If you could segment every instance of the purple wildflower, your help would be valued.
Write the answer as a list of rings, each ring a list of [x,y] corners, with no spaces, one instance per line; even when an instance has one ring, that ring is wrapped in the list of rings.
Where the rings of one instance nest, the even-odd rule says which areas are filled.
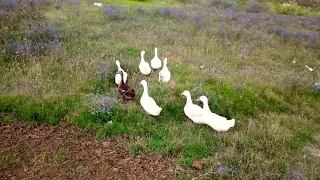
[[[218,27],[217,33],[219,34],[223,34],[224,30],[225,32],[224,25],[225,24],[220,23],[219,22]]]
[[[231,9],[227,8],[229,9],[224,10],[225,17],[230,20],[233,21],[237,20],[238,16],[238,13],[232,9]]]
[[[308,28],[313,29],[317,29],[320,25],[320,16],[315,16],[317,17],[301,17],[300,22],[300,24]]]
[[[20,6],[21,2],[20,0],[3,0],[0,2],[0,6],[1,8],[11,10],[16,8]]]
[[[47,40],[30,41],[26,40],[22,41],[15,40],[17,41],[9,41],[9,45],[11,52],[19,56],[24,56],[30,54],[30,55],[39,54],[44,54],[50,51],[54,53],[58,53],[60,51],[62,43],[58,40],[49,41]]]
[[[292,35],[291,31],[289,31],[285,28],[283,28],[283,30],[282,28],[280,33],[283,38],[288,39],[291,37],[292,37]]]
[[[103,64],[101,66],[100,64],[97,68],[97,74],[101,75],[102,78],[106,77],[109,73],[110,73],[107,65]]]
[[[303,41],[301,40],[305,40],[309,37],[308,36],[306,33],[299,31],[297,31],[295,35],[298,40]]]
[[[246,37],[246,32],[242,29],[233,29],[231,32],[231,34],[234,38],[239,39],[244,39],[245,35]]]
[[[314,42],[318,34],[314,33],[310,33],[308,34],[304,32],[300,31],[296,29],[288,29],[284,27],[280,26],[270,26],[268,30],[269,33],[278,34],[282,36],[282,37],[288,39],[286,38],[291,38],[293,37],[299,40],[303,40],[310,39],[308,40],[314,39]]]
[[[187,10],[183,9],[179,9],[173,8],[175,9],[171,9],[170,13],[171,17],[175,18],[176,19],[181,19],[186,18],[188,13]]]
[[[5,22],[9,22],[12,16],[10,12],[9,11],[9,10],[4,9],[0,11],[0,19],[4,20]]]
[[[61,49],[62,45],[62,42],[57,39],[54,40],[49,42],[48,44],[51,51],[52,52],[55,54],[59,53]]]
[[[102,99],[102,102],[104,107],[108,107],[108,108],[112,106],[115,102],[116,102],[118,101],[114,98],[106,96],[105,95]]]
[[[25,29],[26,30],[22,31],[22,35],[26,38],[31,40],[44,39],[53,39],[57,38],[58,34],[58,33],[55,27],[47,23],[36,24],[36,22],[35,22],[27,20],[22,22],[23,29]]]
[[[62,4],[61,0],[59,0],[56,6],[54,7],[57,9],[62,9]]]
[[[169,16],[170,14],[171,8],[167,7],[160,7],[155,9],[156,11],[156,13],[160,14],[162,16]]]
[[[320,43],[319,36],[316,32],[312,32],[307,36],[308,42],[307,47],[313,48],[316,49],[320,49]]]
[[[217,173],[220,175],[226,175],[233,172],[233,169],[227,166],[221,166],[217,169]]]
[[[50,0],[42,0],[42,4],[46,5],[50,4]]]
[[[16,54],[18,55],[20,54],[24,54],[25,52],[25,47],[19,42],[21,41],[9,41],[9,46],[11,51]]]
[[[169,17],[174,18],[179,20],[182,19],[186,18],[188,14],[187,10],[183,9],[176,8],[164,7],[157,7],[159,8],[154,8],[154,13],[155,15],[159,15],[163,17]]]
[[[301,180],[305,179],[302,173],[297,170],[297,169],[293,167],[289,167],[288,169],[287,167],[287,174],[294,180]]]
[[[120,5],[108,5],[110,6],[105,6],[102,8],[104,15],[112,20],[126,19],[127,17],[127,13],[124,8]]]
[[[271,26],[268,28],[268,32],[272,34],[276,34],[280,35],[284,38],[286,39],[293,38],[300,41],[304,40],[308,42],[308,46],[311,47],[316,48],[320,48],[319,45],[319,36],[317,32],[312,32],[308,33],[295,29],[288,29],[284,27],[280,26]]]
[[[79,0],[70,0],[71,4],[75,5],[79,5],[80,4]]]
[[[279,25],[286,24],[295,24],[304,26],[311,29],[317,29],[318,26],[319,28],[320,22],[320,18],[319,16],[311,17],[303,17],[288,15],[270,15],[275,22]]]
[[[98,104],[96,106],[96,112],[106,112],[110,109],[117,103],[117,99],[107,96],[104,96],[103,98],[99,100]]]
[[[142,7],[137,7],[136,10],[137,13],[140,14],[145,14],[145,9],[141,8]]]
[[[194,15],[193,13],[192,19],[193,17],[193,21],[197,27],[201,28],[205,27],[206,23],[206,21],[204,15],[201,11],[196,12]]]
[[[285,27],[279,26],[271,26],[270,28],[269,26],[268,32],[271,33],[280,35],[285,38],[290,38],[291,34],[291,32],[287,29]]]
[[[247,5],[246,10],[247,12],[254,13],[259,13],[263,11],[263,6],[258,2],[249,2]]]
[[[242,16],[243,19],[247,18],[248,19],[252,22],[259,22],[263,19],[263,15],[259,13],[260,14],[256,13],[243,13]]]
[[[210,3],[211,5],[220,7],[221,8],[235,8],[236,10],[237,6],[237,5],[229,1],[225,0],[211,0]]]

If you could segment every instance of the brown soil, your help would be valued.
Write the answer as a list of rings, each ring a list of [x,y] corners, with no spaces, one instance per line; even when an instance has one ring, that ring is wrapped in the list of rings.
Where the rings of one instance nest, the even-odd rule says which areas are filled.
[[[14,122],[9,125],[5,125],[0,118],[0,179],[175,179],[174,173],[170,169],[170,163],[158,157],[152,156],[141,156],[143,155],[134,156],[130,154],[123,144],[126,138],[103,141],[96,141],[94,135],[79,127],[62,124],[58,126],[42,125],[30,128],[28,123],[20,122]]]

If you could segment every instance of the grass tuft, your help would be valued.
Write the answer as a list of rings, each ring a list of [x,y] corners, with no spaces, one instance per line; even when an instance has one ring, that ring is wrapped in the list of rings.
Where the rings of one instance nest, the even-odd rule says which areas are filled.
[[[293,139],[291,146],[292,149],[297,150],[301,150],[304,145],[308,142],[312,140],[312,136],[309,132],[305,131],[301,131],[296,134],[296,135]]]
[[[66,116],[70,111],[72,109],[76,106],[79,101],[78,99],[72,97],[62,98],[49,98],[44,100],[40,100],[36,98],[22,96],[8,95],[2,95],[0,98],[0,113],[12,113],[17,115],[20,119],[28,121],[35,123],[39,123],[43,122],[55,125],[59,123],[60,119]]]
[[[2,156],[1,158],[0,156],[1,163],[2,163],[4,168],[13,168],[19,165],[21,161],[21,158],[20,157],[8,156]]]
[[[61,163],[65,162],[66,158],[65,160],[65,154],[63,150],[59,149],[60,150],[57,150],[55,158],[57,163],[59,164],[63,164]]]
[[[129,48],[126,48],[122,50],[122,54],[128,57],[136,58],[140,57],[140,52],[138,48],[131,47],[127,47]]]
[[[235,87],[227,83],[221,83],[214,79],[210,79],[205,82],[202,86],[208,90],[210,95],[209,100],[209,104],[213,112],[217,112],[219,114],[229,117],[238,115],[243,116],[247,116],[247,117],[256,115],[260,112],[289,112],[290,108],[285,102],[275,98],[269,97],[267,93],[268,91],[265,89],[254,91],[249,88],[245,87]]]

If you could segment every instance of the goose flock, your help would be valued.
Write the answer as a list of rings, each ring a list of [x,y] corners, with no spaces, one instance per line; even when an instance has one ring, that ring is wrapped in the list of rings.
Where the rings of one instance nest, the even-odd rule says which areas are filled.
[[[201,101],[203,104],[203,108],[197,105],[192,103],[191,95],[189,91],[185,90],[182,94],[187,98],[186,103],[184,107],[184,113],[193,123],[198,124],[205,124],[209,126],[213,129],[218,132],[223,132],[228,130],[235,125],[235,119],[228,120],[224,117],[214,113],[210,109],[208,103],[208,99],[205,95],[200,97],[195,101]],[[158,50],[156,47],[154,50],[154,58],[150,61],[151,66],[144,60],[145,51],[141,51],[141,58],[139,66],[139,70],[141,74],[148,76],[154,71],[161,68],[162,64],[163,65],[162,69],[159,73],[158,80],[161,83],[166,83],[170,81],[171,77],[171,73],[167,67],[167,63],[168,59],[164,57],[163,64],[158,55]],[[126,83],[128,75],[120,66],[120,62],[116,59],[117,70],[118,70],[115,76],[115,82],[118,86],[119,93],[125,101],[134,100],[135,98],[135,90],[129,87]],[[146,113],[153,116],[159,116],[162,110],[162,109],[156,102],[153,98],[149,96],[148,89],[148,85],[145,79],[140,82],[143,87],[143,93],[140,99],[140,104]]]

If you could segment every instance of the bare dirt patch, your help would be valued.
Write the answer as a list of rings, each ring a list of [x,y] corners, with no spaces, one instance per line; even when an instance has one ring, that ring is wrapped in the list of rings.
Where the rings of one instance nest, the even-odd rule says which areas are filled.
[[[41,125],[34,127],[29,127],[29,124],[24,122],[14,122],[9,125],[5,125],[0,119],[0,179],[96,179],[175,179],[174,173],[170,169],[170,163],[160,157],[139,155],[134,156],[129,153],[126,147],[122,145],[126,138],[109,140],[103,142],[95,140],[95,137],[82,128],[74,126],[69,126],[63,123],[59,126]]]
[[[304,148],[307,149],[311,155],[316,157],[320,157],[320,149],[312,145],[309,145]]]

